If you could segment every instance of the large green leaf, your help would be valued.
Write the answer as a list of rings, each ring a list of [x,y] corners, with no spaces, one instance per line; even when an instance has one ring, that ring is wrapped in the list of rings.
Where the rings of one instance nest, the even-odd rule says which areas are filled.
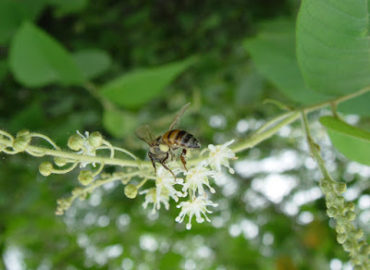
[[[297,22],[297,57],[304,79],[311,88],[322,93],[327,93],[339,95],[347,94],[358,90],[366,86],[370,85],[370,50],[368,32],[368,9],[366,0],[303,0],[300,9]]]
[[[123,112],[113,108],[108,108],[104,111],[103,116],[103,125],[106,130],[113,136],[119,138],[121,138],[129,133],[132,133],[137,124],[136,122],[136,118],[132,115],[127,112]]]
[[[144,104],[150,100],[162,94],[164,87],[168,85],[171,81],[191,64],[194,60],[194,57],[186,60],[146,69],[136,70],[117,78],[103,86],[101,90],[101,94],[116,104],[129,108],[136,108]]]
[[[58,82],[67,85],[79,85],[83,83],[83,76],[71,55],[54,39],[36,26],[26,21],[21,27],[16,34],[11,45],[10,52],[10,67],[16,79],[25,86],[36,87]]]
[[[21,7],[18,2],[7,0],[3,0],[5,1],[0,1],[0,44],[4,44],[9,40],[16,30],[20,24],[24,17],[24,13],[22,8]]]
[[[8,69],[7,62],[5,61],[0,60],[0,86],[1,86],[3,78],[5,77],[8,71]]]
[[[48,0],[50,3],[56,7],[56,11],[55,11],[57,16],[62,16],[73,13],[79,12],[83,10],[88,4],[88,0]]]
[[[276,87],[292,100],[301,104],[311,104],[321,102],[331,98],[329,96],[316,92],[306,87],[298,66],[295,53],[295,35],[294,22],[287,19],[280,19],[271,21],[265,23],[262,27],[263,28],[256,37],[247,39],[244,43],[245,48],[248,50],[258,70],[267,78],[274,83]]]
[[[327,116],[320,118],[320,122],[327,128],[331,140],[334,146],[344,155],[348,158],[355,161],[368,165],[370,165],[370,132],[366,131],[350,125],[336,118]]]
[[[21,1],[7,0],[0,0],[0,44],[6,44],[10,40],[21,24],[25,20],[33,20],[39,15],[41,11],[45,6],[47,0],[34,0],[30,1],[26,0]]]
[[[81,71],[86,79],[92,79],[100,75],[106,71],[110,67],[111,63],[111,59],[109,55],[104,51],[96,49],[87,49],[76,52],[73,56],[75,60]]]

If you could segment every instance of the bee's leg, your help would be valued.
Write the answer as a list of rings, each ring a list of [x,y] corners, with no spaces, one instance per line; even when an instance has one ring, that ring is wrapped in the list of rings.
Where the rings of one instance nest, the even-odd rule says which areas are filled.
[[[171,162],[172,161],[175,159],[175,155],[172,149],[171,148],[169,150]]]
[[[152,163],[154,170],[156,176],[157,174],[157,172],[155,162],[150,152],[148,152],[148,155]]]
[[[186,163],[185,156],[187,152],[187,151],[184,147],[180,155],[180,158],[182,163],[186,171],[188,171],[187,166],[186,168]]]
[[[168,168],[168,167],[165,163],[169,156],[168,152],[166,156],[163,160],[160,161],[160,162],[164,168],[168,170],[173,176],[176,181],[176,177],[172,170]]]

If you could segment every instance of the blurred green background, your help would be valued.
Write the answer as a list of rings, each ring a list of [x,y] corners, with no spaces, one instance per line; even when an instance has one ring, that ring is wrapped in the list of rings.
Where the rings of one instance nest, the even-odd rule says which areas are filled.
[[[263,37],[271,38],[294,56],[294,22],[300,1],[288,0],[174,1],[44,0],[22,1],[0,0],[0,127],[14,134],[21,129],[29,129],[50,136],[62,147],[76,130],[100,131],[113,144],[127,148],[144,159],[145,151],[143,145],[134,135],[135,128],[142,123],[150,123],[157,134],[166,130],[176,111],[189,101],[193,105],[181,121],[181,127],[197,135],[203,146],[245,137],[267,120],[280,113],[280,109],[272,105],[261,105],[265,98],[277,99],[289,105],[300,103],[307,97],[289,98],[289,94],[278,91],[279,81],[267,80],[258,57],[265,55],[279,66],[279,58],[273,59],[270,46],[265,46],[263,39],[252,41],[255,35],[265,30]],[[59,176],[55,175],[46,178],[40,175],[37,168],[41,160],[22,154],[14,156],[0,155],[0,269],[140,269],[218,269],[289,269],[351,269],[347,256],[338,244],[331,223],[325,213],[325,203],[318,186],[320,175],[309,156],[300,125],[296,124],[283,129],[274,137],[251,150],[240,153],[235,164],[236,174],[214,184],[217,191],[212,198],[220,205],[210,216],[212,223],[194,224],[191,231],[186,231],[183,225],[174,222],[179,210],[172,206],[168,212],[163,209],[153,215],[142,207],[143,195],[131,201],[124,196],[122,185],[108,185],[96,191],[85,201],[75,203],[63,217],[54,215],[57,198],[67,196],[77,184],[77,172]],[[32,82],[13,71],[19,63],[14,47],[24,46],[20,50],[33,50],[26,31],[36,31],[22,24],[27,19],[65,47],[97,87],[104,85],[101,92],[90,85],[83,87],[50,77],[48,83]],[[326,135],[318,124],[313,124],[314,135],[323,143],[329,168],[337,178],[346,182],[349,187],[344,197],[358,204],[359,226],[369,233],[369,188],[363,180],[370,177],[369,167],[359,165],[333,153]],[[120,82],[114,79],[128,73],[126,83],[131,83],[141,91],[122,92],[119,101],[115,88]],[[27,66],[38,65],[33,59],[22,59],[28,75]],[[357,124],[359,117],[350,116],[347,120]]]

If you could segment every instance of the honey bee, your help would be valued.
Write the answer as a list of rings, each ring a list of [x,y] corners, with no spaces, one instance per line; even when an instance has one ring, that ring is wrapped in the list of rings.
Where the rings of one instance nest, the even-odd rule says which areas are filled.
[[[148,125],[140,126],[136,131],[136,136],[140,139],[146,142],[149,146],[148,155],[152,163],[155,172],[156,174],[156,162],[158,162],[173,175],[174,178],[176,178],[174,173],[168,167],[166,163],[169,157],[173,160],[175,155],[174,151],[180,148],[182,149],[180,156],[181,161],[186,171],[187,171],[185,156],[188,148],[200,148],[200,144],[198,140],[191,134],[184,130],[178,129],[173,129],[179,120],[190,104],[190,102],[182,107],[175,117],[169,128],[167,132],[155,138],[152,134]]]

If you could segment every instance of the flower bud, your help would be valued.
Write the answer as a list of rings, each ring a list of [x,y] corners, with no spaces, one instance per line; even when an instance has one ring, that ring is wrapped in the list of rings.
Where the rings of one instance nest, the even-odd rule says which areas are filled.
[[[21,152],[25,150],[29,144],[31,140],[31,136],[28,130],[25,130],[18,132],[16,137],[13,143],[13,147],[16,151]]]
[[[352,249],[352,246],[350,241],[348,240],[344,242],[343,245],[343,249],[348,252]]]
[[[364,234],[362,230],[361,229],[357,229],[354,234],[355,238],[358,239],[362,238]]]
[[[355,207],[355,206],[353,202],[346,202],[345,205],[345,209],[346,207],[347,211],[354,211]]]
[[[57,166],[61,167],[65,165],[66,165],[67,161],[65,158],[60,157],[56,157],[54,158],[54,162]]]
[[[327,209],[327,213],[329,217],[333,218],[337,213],[337,209],[335,207],[331,207]]]
[[[92,132],[94,133],[90,134],[89,139],[88,137],[89,144],[95,148],[100,147],[102,145],[103,139],[103,138],[100,132]]]
[[[29,136],[30,135],[30,131],[28,130],[23,130],[19,131],[16,135],[18,137],[25,136]]]
[[[75,151],[77,151],[81,149],[84,143],[84,139],[80,136],[77,134],[73,134],[75,135],[70,136],[67,144],[69,148]]]
[[[356,217],[356,216],[355,212],[351,211],[349,211],[345,214],[345,218],[349,221],[353,221]]]
[[[337,222],[336,229],[335,227],[337,233],[339,234],[343,234],[345,231],[345,225],[338,223]]]
[[[47,162],[42,162],[39,167],[39,172],[44,176],[49,176],[53,171],[53,166],[51,162],[45,161]]]
[[[346,234],[342,233],[337,235],[337,240],[339,244],[344,244],[347,238]]]
[[[125,186],[124,192],[127,197],[131,199],[133,199],[137,196],[137,192],[138,190],[136,186],[132,184],[129,184]]]
[[[341,194],[345,192],[346,190],[346,184],[344,183],[336,183],[335,186],[334,186],[337,193],[337,194]]]
[[[324,193],[328,193],[326,192],[330,191],[330,186],[327,182],[323,181],[321,181],[320,184],[320,186]]]
[[[85,170],[81,170],[83,171],[80,171],[78,178],[79,182],[83,185],[89,185],[93,180],[93,175],[91,171]]]

